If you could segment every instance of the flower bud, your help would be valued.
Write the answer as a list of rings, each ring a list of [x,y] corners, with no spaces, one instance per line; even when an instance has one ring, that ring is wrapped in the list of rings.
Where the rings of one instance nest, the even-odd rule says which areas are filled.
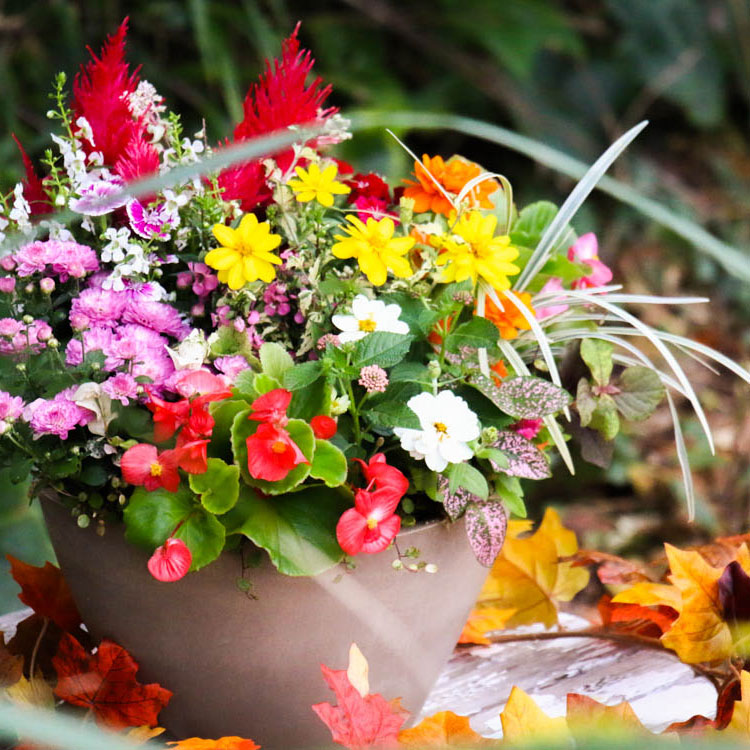
[[[24,288],[24,292],[29,295],[34,293],[35,289],[35,285],[32,283],[28,283]]]
[[[9,294],[14,292],[16,283],[16,279],[12,277],[2,277],[0,280],[0,292],[4,293]]]
[[[493,426],[490,426],[483,429],[481,435],[481,439],[484,444],[491,444],[497,441],[499,433],[497,428]]]
[[[33,324],[34,320],[33,316],[29,315],[24,315],[22,319],[23,323],[27,325]]]
[[[432,360],[427,364],[428,373],[429,377],[434,380],[440,376],[441,372],[441,367],[438,361]]]
[[[55,280],[49,277],[45,277],[40,280],[39,284],[41,291],[45,294],[50,294],[54,291],[55,287]]]
[[[435,564],[433,563],[429,563],[425,565],[424,569],[426,573],[428,573],[432,574],[437,572],[439,567]]]

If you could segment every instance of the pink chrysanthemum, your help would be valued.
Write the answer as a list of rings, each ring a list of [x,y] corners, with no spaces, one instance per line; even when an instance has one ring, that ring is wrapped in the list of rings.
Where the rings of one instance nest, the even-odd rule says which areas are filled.
[[[97,416],[93,412],[77,405],[70,399],[68,389],[51,400],[37,399],[26,406],[22,415],[24,420],[29,423],[36,439],[45,435],[54,435],[64,440],[68,437],[69,432],[79,426],[85,425]]]
[[[72,326],[75,330],[83,330],[91,326],[115,327],[119,322],[125,308],[125,299],[123,295],[111,290],[91,288],[82,291],[78,297],[72,300],[69,318]]]
[[[118,373],[106,381],[102,385],[102,390],[113,400],[118,400],[123,405],[128,405],[129,401],[137,398],[138,394],[138,385],[134,378],[130,375],[125,373]]]
[[[240,372],[250,367],[244,356],[240,355],[230,355],[216,358],[213,363],[214,367],[226,376],[233,381]]]
[[[0,391],[0,420],[7,422],[16,420],[22,415],[24,407],[24,403],[22,398],[17,396],[11,396],[8,392]]]

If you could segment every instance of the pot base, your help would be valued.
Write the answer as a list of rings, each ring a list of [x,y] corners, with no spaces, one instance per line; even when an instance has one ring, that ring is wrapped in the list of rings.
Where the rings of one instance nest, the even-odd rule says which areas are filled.
[[[149,575],[146,565],[149,554],[126,543],[121,529],[111,526],[103,537],[76,526],[67,509],[47,499],[42,505],[55,551],[85,623],[95,639],[110,638],[127,649],[140,665],[139,681],[159,683],[174,693],[159,722],[178,738],[239,735],[270,749],[330,744],[330,733],[310,708],[315,702],[335,702],[320,673],[320,663],[336,669],[346,668],[350,644],[355,641],[371,665],[371,691],[389,699],[401,696],[404,706],[416,716],[450,654],[488,571],[475,561],[461,521],[451,526],[434,524],[407,530],[398,535],[399,547],[417,546],[424,561],[438,565],[436,574],[393,570],[394,552],[357,556],[354,572],[339,566],[313,578],[293,578],[280,575],[263,552],[260,566],[244,569],[240,552],[225,552],[213,564],[174,583],[159,583]],[[249,592],[242,592],[236,582],[242,577],[251,583]]]

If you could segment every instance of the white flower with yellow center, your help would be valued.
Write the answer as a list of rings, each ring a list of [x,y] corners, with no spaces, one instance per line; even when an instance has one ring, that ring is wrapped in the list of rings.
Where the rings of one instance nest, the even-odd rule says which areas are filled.
[[[470,410],[467,404],[463,399],[449,391],[443,391],[435,395],[428,392],[424,392],[408,400],[407,405],[419,418],[421,429],[395,428],[394,432],[400,439],[402,448],[410,453],[413,458],[425,460],[427,467],[433,471],[442,472],[449,463],[461,463],[470,459],[474,455],[467,443],[479,437],[480,433],[480,425],[476,414]]]
[[[352,315],[337,314],[332,316],[332,322],[342,332],[338,335],[341,343],[356,341],[375,331],[403,334],[409,334],[409,328],[406,322],[399,320],[401,309],[398,304],[387,304],[378,300],[372,300],[361,294],[355,297],[352,303]]]

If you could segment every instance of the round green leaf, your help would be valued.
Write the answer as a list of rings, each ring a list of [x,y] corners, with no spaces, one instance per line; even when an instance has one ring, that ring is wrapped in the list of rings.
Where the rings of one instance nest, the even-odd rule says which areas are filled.
[[[175,494],[162,488],[149,492],[142,488],[137,488],[132,495],[124,511],[124,519],[126,526],[126,540],[151,551],[165,542],[180,522],[184,521],[198,506],[194,495],[186,486],[181,486]]]
[[[189,483],[192,490],[200,495],[201,503],[206,510],[214,514],[222,514],[230,510],[237,502],[239,491],[239,467],[235,465],[230,465],[217,458],[209,458],[207,462],[207,471],[202,474],[190,474]]]
[[[201,508],[197,508],[190,515],[185,522],[177,531],[174,536],[183,540],[190,550],[192,555],[191,570],[198,570],[215,560],[223,550],[225,538],[225,528],[216,517]]]
[[[314,457],[310,469],[310,477],[323,480],[328,487],[335,487],[344,483],[347,476],[347,463],[343,452],[327,440],[316,439]]]

